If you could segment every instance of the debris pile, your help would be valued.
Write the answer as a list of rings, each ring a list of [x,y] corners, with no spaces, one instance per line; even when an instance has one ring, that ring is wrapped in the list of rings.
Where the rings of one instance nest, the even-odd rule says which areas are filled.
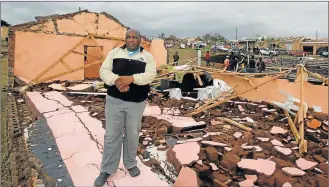
[[[174,186],[199,186],[200,182],[205,186],[250,186],[254,185],[263,186],[323,186],[328,185],[328,160],[328,127],[327,114],[317,112],[313,112],[311,108],[307,111],[307,117],[305,121],[305,139],[307,143],[307,152],[300,154],[298,144],[288,123],[288,118],[282,108],[265,102],[259,103],[238,99],[233,101],[223,103],[218,108],[203,112],[195,117],[195,121],[204,121],[207,127],[196,131],[187,131],[179,133],[166,134],[172,125],[167,121],[157,119],[153,117],[144,117],[142,129],[143,134],[140,140],[142,150],[153,143],[161,151],[167,150],[167,160],[172,164],[179,175]],[[181,100],[174,102],[176,107],[180,103],[180,113],[187,113],[192,111],[197,102]],[[160,103],[171,103],[173,99],[164,99]],[[245,130],[241,127],[248,127],[249,130]],[[175,139],[174,143],[170,140]],[[188,178],[192,180],[183,180]]]
[[[286,103],[252,102],[238,97],[221,103],[216,107],[206,109],[190,117],[187,115],[199,109],[203,105],[203,101],[190,100],[182,98],[181,100],[171,99],[165,94],[152,91],[149,97],[147,106],[143,115],[142,124],[139,141],[138,154],[144,164],[150,167],[160,175],[164,175],[167,180],[175,186],[223,186],[323,186],[328,185],[328,115],[306,106],[307,111],[304,120],[304,129],[306,144],[306,152],[302,152],[298,141],[300,137],[296,136],[296,129],[301,129],[297,119],[299,107],[291,107],[290,105],[300,102],[291,98],[296,103],[290,103],[289,107],[284,107]],[[105,96],[98,92],[88,93],[94,90],[92,86],[87,91],[84,85],[82,90],[75,90],[81,92],[75,93],[66,90],[62,93],[75,105],[81,105],[88,109],[89,115],[102,121],[104,128],[105,122],[104,108],[105,104]],[[37,87],[40,92],[47,92],[56,89],[62,90],[47,84]],[[79,87],[74,84],[59,84],[64,88]],[[291,122],[296,127],[293,131]],[[87,83],[82,84],[92,85]]]

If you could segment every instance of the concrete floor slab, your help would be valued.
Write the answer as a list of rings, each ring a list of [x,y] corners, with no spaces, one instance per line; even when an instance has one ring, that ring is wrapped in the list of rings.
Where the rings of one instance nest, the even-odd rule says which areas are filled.
[[[38,92],[28,92],[27,94],[38,110],[43,113],[52,132],[55,138],[57,146],[61,156],[63,159],[68,172],[75,186],[93,186],[94,181],[99,174],[102,155],[101,154],[105,130],[102,127],[101,121],[91,117],[88,112],[84,112],[83,107],[78,105],[71,108],[71,104],[67,98],[58,92],[54,91],[52,92],[45,93],[45,97]],[[107,185],[112,186],[150,186],[171,186],[165,181],[160,179],[158,175],[152,172],[150,168],[146,166],[137,158],[139,167],[141,171],[141,175],[137,177],[130,177],[128,171],[124,168],[122,159],[121,157],[118,172],[113,174],[109,179]]]

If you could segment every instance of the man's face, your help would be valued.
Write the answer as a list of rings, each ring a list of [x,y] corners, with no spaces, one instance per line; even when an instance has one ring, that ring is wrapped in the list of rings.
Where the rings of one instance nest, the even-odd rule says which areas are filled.
[[[138,49],[139,45],[140,47],[141,39],[136,35],[138,34],[134,31],[131,31],[127,33],[126,38],[126,44],[127,48],[129,51],[133,51],[137,49]]]

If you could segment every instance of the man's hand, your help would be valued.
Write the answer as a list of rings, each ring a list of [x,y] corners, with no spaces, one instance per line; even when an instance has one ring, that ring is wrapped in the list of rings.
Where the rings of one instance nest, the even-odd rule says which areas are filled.
[[[118,78],[115,82],[116,87],[118,88],[121,93],[123,93],[129,91],[129,85],[134,81],[133,76],[122,76]]]
[[[118,87],[119,91],[122,93],[129,91],[130,87],[129,89],[129,86],[121,86],[123,87]]]
[[[118,89],[119,88],[120,88],[124,86],[129,86],[132,82],[133,84],[134,80],[133,76],[120,76],[115,82],[115,83]]]

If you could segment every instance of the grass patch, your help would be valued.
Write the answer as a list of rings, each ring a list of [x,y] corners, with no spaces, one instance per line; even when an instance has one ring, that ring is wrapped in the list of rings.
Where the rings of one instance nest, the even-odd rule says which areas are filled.
[[[6,186],[11,185],[11,179],[9,163],[8,158],[9,160],[9,152],[8,135],[7,130],[8,132],[7,121],[7,92],[3,92],[3,89],[7,87],[8,75],[8,56],[3,56],[0,61],[1,65],[1,71],[0,75],[1,79],[0,85],[1,83],[0,89],[1,87],[1,173],[2,175],[1,186]]]

